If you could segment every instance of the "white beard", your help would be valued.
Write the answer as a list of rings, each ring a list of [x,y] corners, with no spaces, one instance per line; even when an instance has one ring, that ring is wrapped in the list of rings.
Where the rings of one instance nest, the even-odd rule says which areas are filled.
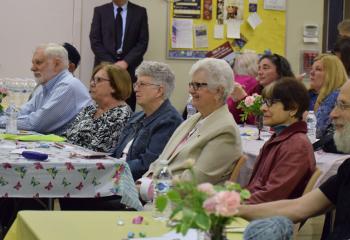
[[[334,135],[334,139],[337,150],[338,150],[345,153],[350,153],[350,122],[345,124],[341,132],[336,130]]]

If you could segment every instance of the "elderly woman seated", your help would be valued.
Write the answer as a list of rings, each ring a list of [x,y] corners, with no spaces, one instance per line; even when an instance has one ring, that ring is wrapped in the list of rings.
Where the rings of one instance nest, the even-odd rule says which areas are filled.
[[[120,140],[113,154],[114,157],[120,158],[124,158],[129,165],[131,171],[134,179],[138,179],[148,170],[151,163],[156,160],[174,131],[182,123],[182,117],[172,105],[169,100],[175,86],[175,77],[169,66],[163,63],[148,61],[144,61],[136,70],[137,81],[133,84],[136,95],[136,102],[143,110],[133,115],[121,135]]]
[[[192,80],[189,84],[189,92],[193,98],[193,104],[199,112],[194,115],[177,128],[162,152],[157,161],[150,165],[150,169],[145,174],[141,184],[145,183],[144,179],[151,176],[155,170],[158,163],[162,160],[166,160],[173,175],[178,177],[182,180],[192,179],[192,174],[188,167],[192,167],[193,172],[198,183],[205,182],[210,182],[214,184],[221,183],[229,179],[231,173],[237,161],[242,154],[241,140],[239,130],[226,104],[226,98],[233,88],[233,73],[228,63],[223,60],[209,58],[200,60],[192,66],[190,73]]]
[[[122,131],[132,112],[130,108],[124,101],[131,95],[131,79],[129,73],[120,67],[112,64],[103,64],[98,66],[94,69],[90,83],[90,94],[96,104],[84,108],[78,115],[70,126],[63,135],[66,136],[69,142],[95,151],[110,152],[117,142]]]
[[[272,127],[275,133],[271,137],[263,146],[257,158],[249,184],[246,187],[252,194],[248,202],[253,204],[283,199],[290,199],[300,197],[308,181],[315,169],[315,162],[313,148],[306,134],[307,130],[306,124],[302,119],[303,113],[307,110],[309,102],[308,92],[302,83],[294,78],[287,77],[274,82],[265,88],[263,92],[264,103],[261,108],[264,115],[264,125]]]

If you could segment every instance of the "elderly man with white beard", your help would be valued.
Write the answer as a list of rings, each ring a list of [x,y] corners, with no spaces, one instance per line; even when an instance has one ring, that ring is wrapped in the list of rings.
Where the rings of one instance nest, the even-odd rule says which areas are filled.
[[[63,132],[67,126],[85,106],[92,104],[91,98],[87,89],[80,80],[76,79],[68,70],[68,54],[64,47],[55,43],[49,43],[38,46],[33,54],[31,71],[32,71],[37,82],[40,85],[33,95],[31,99],[20,108],[17,119],[18,129],[34,131],[41,133],[52,133],[59,134]],[[6,121],[6,115],[0,118],[0,127],[5,127]]]
[[[310,217],[316,216],[335,208],[336,213],[333,232],[326,239],[350,239],[350,157],[339,167],[337,174],[331,177],[318,188],[299,198],[290,200],[284,200],[254,205],[242,205],[239,209],[239,216],[249,220],[278,216],[283,216],[289,219],[295,223],[300,222]],[[345,153],[350,153],[350,81],[347,81],[342,87],[335,106],[331,114],[336,131],[334,138],[337,149]],[[259,234],[253,233],[254,237],[247,236],[245,239],[259,239],[261,232],[261,228]],[[251,234],[255,229],[251,228],[249,234]],[[278,228],[277,224],[272,228]],[[271,232],[271,228],[265,231]],[[275,239],[272,235],[269,239]],[[289,239],[287,235],[286,238],[282,239]],[[281,232],[279,228],[277,231]]]

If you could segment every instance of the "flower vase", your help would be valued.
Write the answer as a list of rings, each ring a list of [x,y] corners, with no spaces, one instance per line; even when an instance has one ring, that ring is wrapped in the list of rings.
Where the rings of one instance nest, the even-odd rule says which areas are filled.
[[[227,238],[225,232],[225,226],[219,226],[211,228],[209,231],[202,232],[204,231],[198,231],[198,240],[227,240]]]
[[[258,135],[257,140],[262,140],[261,135],[261,131],[263,128],[263,115],[259,114],[260,115],[256,115],[255,118],[255,124],[258,129]]]

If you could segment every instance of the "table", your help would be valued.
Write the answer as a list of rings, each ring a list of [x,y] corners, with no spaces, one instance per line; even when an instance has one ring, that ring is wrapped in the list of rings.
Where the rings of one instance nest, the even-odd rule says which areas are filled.
[[[71,157],[72,153],[80,153],[84,154],[90,151],[80,147],[67,144],[62,148],[57,148],[55,144],[51,143],[25,142],[18,142],[6,140],[1,140],[0,145],[0,197],[27,198],[61,198],[65,197],[76,198],[89,198],[119,195],[123,204],[138,210],[142,210],[142,205],[139,200],[137,191],[128,164],[124,161],[108,157],[97,159],[88,159],[81,157]],[[20,155],[13,152],[25,148],[25,150],[39,151],[49,154],[48,160],[43,162],[27,160]]]
[[[256,158],[258,155],[262,146],[270,137],[272,134],[265,129],[261,134],[263,140],[256,140],[258,130],[253,126],[241,126],[240,129],[242,140],[243,152],[248,158],[245,165],[241,169],[238,179],[238,183],[244,186],[248,183],[253,170]],[[337,168],[341,165],[343,161],[350,157],[350,154],[339,154],[327,153],[321,150],[315,152],[315,158],[317,167],[322,171],[322,173],[317,182],[315,188],[319,186],[324,182],[331,176],[337,173]]]
[[[72,239],[87,239],[91,240],[96,239],[100,240],[117,239],[125,239],[130,231],[135,233],[137,238],[140,232],[145,233],[147,237],[153,237],[160,236],[171,230],[165,226],[165,222],[156,221],[151,216],[151,212],[111,212],[101,211],[93,212],[83,211],[79,212],[59,211],[20,211],[17,218],[6,236],[4,240],[11,240],[22,239],[31,240],[42,239],[59,240],[63,239],[67,240]],[[227,238],[234,240],[243,239],[243,233],[229,233]],[[144,217],[143,223],[139,225],[132,224],[132,218],[140,215]],[[232,223],[238,227],[245,227],[248,223],[242,219],[236,219],[239,221]],[[121,226],[117,224],[117,220],[122,220],[125,224]]]

